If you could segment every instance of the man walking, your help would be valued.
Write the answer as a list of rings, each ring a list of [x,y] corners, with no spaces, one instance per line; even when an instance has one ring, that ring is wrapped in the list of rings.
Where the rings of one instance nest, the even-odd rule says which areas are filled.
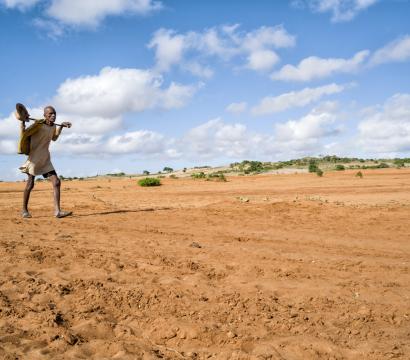
[[[40,175],[50,180],[53,186],[54,194],[54,206],[55,210],[54,214],[56,218],[62,218],[71,215],[73,212],[62,211],[60,207],[60,190],[61,182],[51,162],[49,148],[51,140],[56,141],[61,133],[63,127],[71,127],[71,123],[65,122],[57,126],[54,123],[56,119],[56,110],[51,106],[44,107],[44,121],[33,125],[26,130],[24,121],[21,122],[21,133],[32,131],[34,132],[30,135],[29,151],[27,161],[19,169],[28,175],[26,186],[24,193],[22,214],[23,218],[30,218],[31,214],[28,210],[28,204],[31,192],[34,187],[35,176]]]

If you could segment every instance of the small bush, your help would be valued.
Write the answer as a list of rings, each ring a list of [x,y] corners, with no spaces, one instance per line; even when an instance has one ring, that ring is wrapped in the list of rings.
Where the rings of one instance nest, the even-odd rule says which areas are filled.
[[[206,176],[204,172],[198,172],[200,173],[195,173],[191,174],[191,177],[195,179],[201,179],[206,178]]]
[[[343,171],[345,170],[345,166],[340,164],[339,164],[335,166],[335,170],[338,171]]]
[[[360,171],[356,173],[355,176],[361,178],[363,178],[363,175],[361,171]]]
[[[309,162],[308,171],[311,173],[317,172],[318,168],[318,167],[315,161],[314,160],[310,160]]]
[[[317,176],[322,177],[323,175],[323,171],[319,168],[317,168],[316,172]]]
[[[138,185],[145,187],[154,186],[158,186],[162,184],[158,178],[145,178],[138,181]]]
[[[210,180],[217,181],[226,182],[227,180],[224,174],[222,173],[210,173],[212,174],[208,174],[207,178],[208,182]]]
[[[376,167],[379,168],[387,168],[391,167],[387,164],[383,162],[381,163]]]
[[[172,174],[168,177],[172,179],[177,179],[178,177],[174,174]]]

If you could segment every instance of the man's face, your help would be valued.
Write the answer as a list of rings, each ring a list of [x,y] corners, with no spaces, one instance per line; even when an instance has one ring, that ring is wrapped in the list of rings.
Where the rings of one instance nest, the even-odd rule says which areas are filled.
[[[46,124],[51,125],[53,125],[55,121],[56,117],[56,112],[54,108],[50,107],[49,107],[45,109],[44,116]]]

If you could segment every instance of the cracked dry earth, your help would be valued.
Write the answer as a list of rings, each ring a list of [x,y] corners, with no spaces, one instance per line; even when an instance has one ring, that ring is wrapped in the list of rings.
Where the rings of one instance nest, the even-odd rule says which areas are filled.
[[[53,219],[51,183],[36,184],[31,201],[32,219],[19,218],[23,183],[0,183],[0,359],[358,359],[410,359],[410,169],[363,170],[364,177],[360,180],[351,171],[327,173],[322,179],[313,174],[267,175],[228,178],[226,183],[187,179],[163,179],[163,186],[156,188],[141,188],[130,178],[63,182],[62,198],[64,209],[74,211],[73,218]]]

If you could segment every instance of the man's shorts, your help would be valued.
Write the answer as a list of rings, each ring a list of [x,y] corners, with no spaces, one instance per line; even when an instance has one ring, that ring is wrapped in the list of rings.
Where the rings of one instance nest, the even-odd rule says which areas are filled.
[[[51,170],[53,171],[50,171],[42,175],[44,178],[47,178],[54,175],[58,176],[57,175],[57,174],[55,170]]]

